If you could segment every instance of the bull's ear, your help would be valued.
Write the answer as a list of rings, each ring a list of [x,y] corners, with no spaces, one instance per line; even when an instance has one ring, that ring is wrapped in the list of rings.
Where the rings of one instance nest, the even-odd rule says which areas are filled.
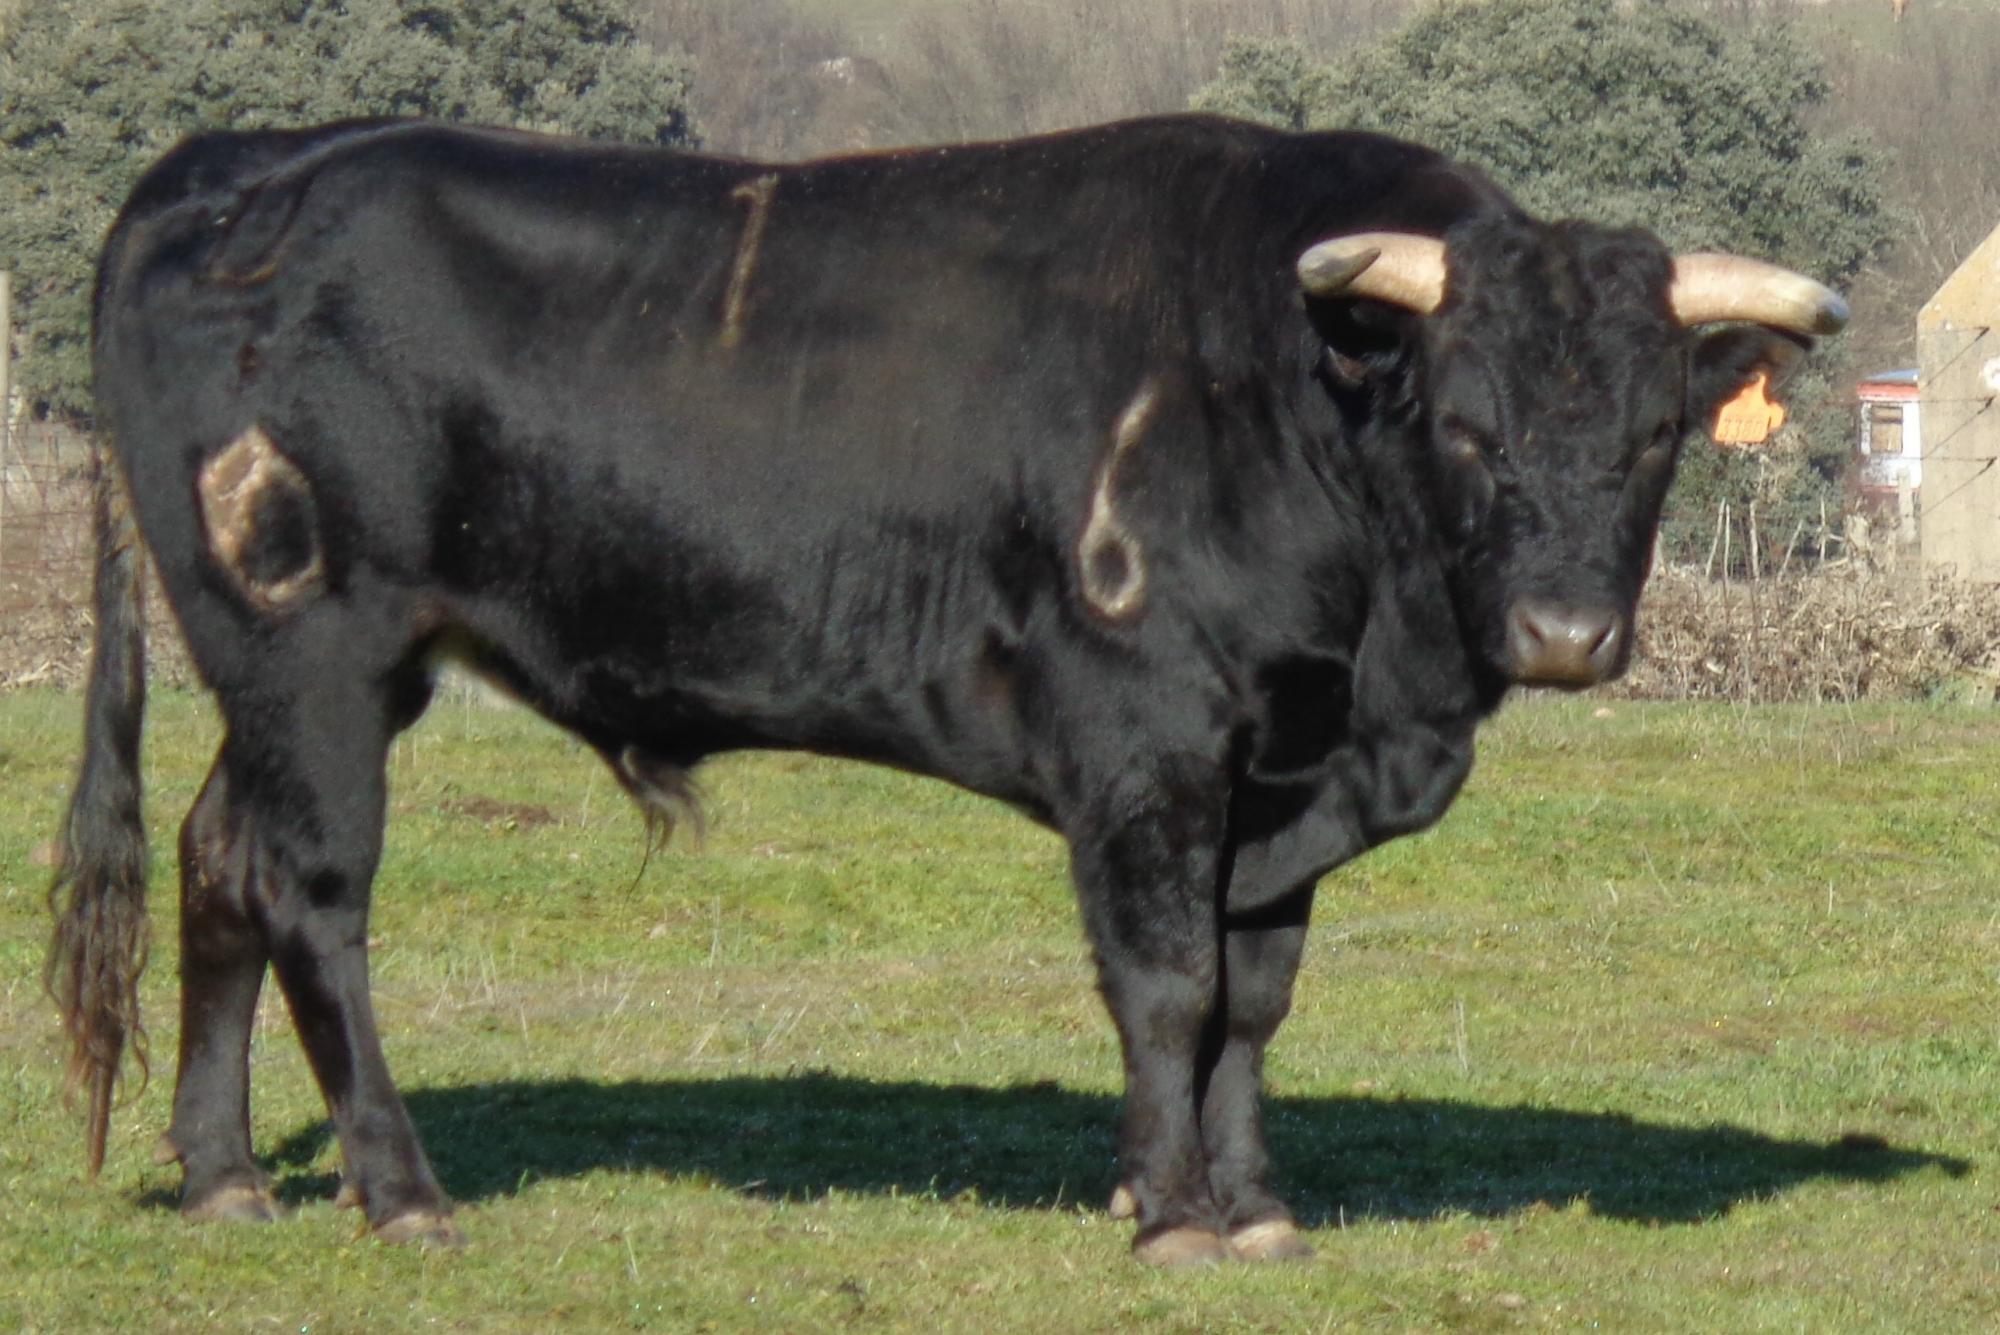
[[[1378,301],[1340,298],[1320,299],[1308,297],[1306,304],[1307,316],[1328,350],[1328,365],[1341,383],[1356,387],[1375,373],[1394,364],[1414,332],[1418,318],[1402,308]]]
[[[1406,345],[1416,317],[1433,313],[1442,300],[1447,276],[1445,243],[1435,237],[1395,232],[1369,232],[1332,237],[1309,247],[1295,264],[1308,315],[1329,350],[1328,364],[1338,382],[1356,387],[1393,361]]]
[[[1700,336],[1691,358],[1688,399],[1689,424],[1705,426],[1713,422],[1718,409],[1761,374],[1775,390],[1796,370],[1813,343],[1804,337],[1759,326],[1739,326]]]

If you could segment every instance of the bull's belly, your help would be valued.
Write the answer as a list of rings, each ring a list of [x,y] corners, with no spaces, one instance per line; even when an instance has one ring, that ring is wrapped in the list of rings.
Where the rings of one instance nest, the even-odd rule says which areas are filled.
[[[1019,721],[995,705],[984,682],[940,676],[901,678],[885,672],[820,679],[749,662],[730,673],[691,670],[664,654],[566,655],[546,644],[528,652],[477,634],[442,635],[429,653],[432,671],[455,665],[579,737],[599,752],[624,779],[633,767],[666,766],[685,774],[715,755],[747,750],[793,750],[884,765],[937,779],[1008,804],[1043,823],[1051,823],[1050,800]]]

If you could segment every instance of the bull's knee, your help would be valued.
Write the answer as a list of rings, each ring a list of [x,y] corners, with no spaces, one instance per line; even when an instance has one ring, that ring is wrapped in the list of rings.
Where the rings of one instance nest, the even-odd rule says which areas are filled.
[[[308,479],[260,426],[252,426],[203,464],[197,482],[201,511],[209,552],[240,594],[263,611],[280,611],[300,603],[323,587],[325,563],[316,502]]]

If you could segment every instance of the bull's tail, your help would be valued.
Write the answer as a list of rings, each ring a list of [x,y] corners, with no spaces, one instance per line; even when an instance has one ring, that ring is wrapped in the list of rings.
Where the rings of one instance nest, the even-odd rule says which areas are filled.
[[[55,924],[43,978],[71,1040],[68,1067],[71,1096],[82,1093],[88,1101],[87,1148],[89,1174],[95,1178],[104,1159],[111,1108],[129,1039],[143,1085],[147,1070],[145,1035],[139,1018],[138,983],[149,948],[145,897],[148,854],[141,812],[140,743],[145,701],[142,548],[119,471],[100,445],[93,474],[95,636],[87,689],[83,756],[60,836],[60,861],[49,896]]]

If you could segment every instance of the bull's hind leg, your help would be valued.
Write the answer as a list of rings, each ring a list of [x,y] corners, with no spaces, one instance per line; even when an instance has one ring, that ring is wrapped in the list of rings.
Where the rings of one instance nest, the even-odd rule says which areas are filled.
[[[455,1242],[449,1203],[433,1174],[384,1060],[368,991],[367,924],[371,884],[380,856],[386,797],[385,762],[392,735],[421,708],[420,673],[409,663],[383,671],[360,659],[338,626],[323,623],[312,652],[288,657],[295,671],[264,670],[255,689],[223,693],[229,733],[224,748],[229,820],[249,847],[248,902],[330,1112],[346,1164],[345,1194],[361,1205],[378,1236],[395,1241]]]
[[[162,1160],[179,1160],[184,1172],[183,1213],[191,1219],[271,1220],[277,1211],[265,1179],[252,1159],[249,1117],[249,1043],[267,959],[263,936],[249,910],[250,873],[247,842],[237,837],[225,764],[220,756],[181,830],[181,1019],[180,1052],[172,1124],[161,1145]]]

